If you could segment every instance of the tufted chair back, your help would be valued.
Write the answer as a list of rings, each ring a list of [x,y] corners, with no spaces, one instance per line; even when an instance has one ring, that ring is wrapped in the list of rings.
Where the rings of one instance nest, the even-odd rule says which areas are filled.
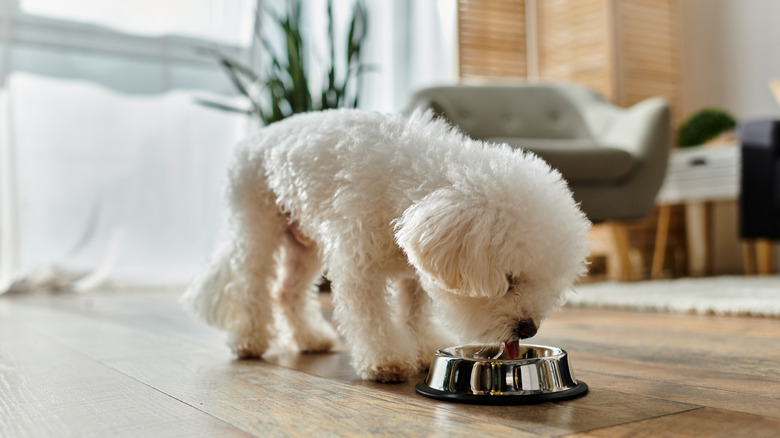
[[[412,99],[412,106],[430,107],[456,124],[466,133],[474,138],[483,139],[502,137],[515,137],[545,139],[593,139],[602,135],[609,120],[616,112],[597,94],[585,88],[574,85],[547,84],[543,85],[527,84],[435,87],[418,92]]]
[[[611,104],[590,89],[572,84],[536,84],[520,83],[497,85],[464,85],[433,87],[418,91],[411,99],[409,108],[426,107],[458,126],[464,133],[476,139],[506,144],[533,152],[559,170],[572,189],[575,198],[593,222],[642,218],[650,213],[665,173],[671,140],[668,102],[658,98],[648,99],[629,108],[621,108]]]

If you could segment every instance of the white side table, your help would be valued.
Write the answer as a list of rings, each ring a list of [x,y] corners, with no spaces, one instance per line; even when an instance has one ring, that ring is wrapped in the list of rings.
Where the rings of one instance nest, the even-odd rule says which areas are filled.
[[[669,158],[666,176],[658,195],[659,215],[651,274],[653,278],[661,278],[669,229],[671,204],[683,203],[685,208],[689,271],[692,276],[703,276],[712,265],[710,248],[712,244],[712,202],[734,200],[739,197],[741,156],[739,144],[730,144],[723,146],[709,147],[701,146],[673,150]]]

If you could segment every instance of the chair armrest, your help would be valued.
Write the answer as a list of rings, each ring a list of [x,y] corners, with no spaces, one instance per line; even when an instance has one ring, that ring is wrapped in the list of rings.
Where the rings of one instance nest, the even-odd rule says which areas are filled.
[[[662,98],[651,98],[640,102],[631,107],[618,112],[599,140],[607,144],[625,149],[634,156],[642,160],[650,156],[655,145],[660,145],[662,141],[668,143],[663,147],[669,151],[670,121],[669,106],[666,100]]]
[[[430,109],[438,116],[448,119],[454,115],[454,110],[444,96],[436,89],[424,89],[414,94],[409,104],[404,112],[408,115],[413,111],[417,109]]]

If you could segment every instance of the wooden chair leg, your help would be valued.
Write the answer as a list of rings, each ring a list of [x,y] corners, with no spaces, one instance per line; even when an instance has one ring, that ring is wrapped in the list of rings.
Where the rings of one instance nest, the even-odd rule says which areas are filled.
[[[616,222],[605,222],[596,225],[592,228],[590,236],[591,242],[591,256],[602,255],[606,256],[607,267],[606,274],[609,281],[632,281],[634,276],[633,264],[630,255],[630,247],[627,229],[624,224]]]
[[[757,270],[756,263],[755,242],[751,240],[745,240],[742,244],[744,267],[745,275],[751,276],[756,274]]]
[[[769,275],[772,273],[774,260],[773,245],[772,241],[769,239],[758,239],[755,244],[756,248],[756,253],[758,273],[760,275]]]
[[[659,208],[658,220],[651,272],[651,278],[655,279],[659,279],[663,277],[663,270],[667,245],[671,213],[671,204],[662,204]]]
[[[616,260],[610,262],[614,270],[613,277],[620,281],[633,281],[633,272],[632,265],[629,254],[630,245],[626,226],[622,223],[616,222],[612,222],[610,225],[612,232],[614,247],[614,253]]]
[[[708,252],[710,252],[708,235],[711,233],[708,226],[708,218],[707,214],[708,210],[707,203],[703,202],[689,202],[685,204],[686,232],[688,251],[688,267],[689,275],[693,277],[700,277],[706,275],[708,270]]]
[[[711,276],[714,275],[715,257],[715,223],[714,202],[705,202],[705,247],[706,251],[705,256],[705,275]]]

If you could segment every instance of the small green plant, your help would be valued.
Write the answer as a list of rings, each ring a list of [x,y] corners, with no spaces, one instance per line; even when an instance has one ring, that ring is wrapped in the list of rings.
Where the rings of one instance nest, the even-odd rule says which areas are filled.
[[[344,54],[347,58],[340,61],[336,57],[332,0],[327,2],[329,65],[326,65],[327,77],[317,79],[310,74],[311,69],[305,58],[311,49],[303,37],[300,26],[301,10],[301,0],[288,0],[286,14],[281,16],[267,6],[257,14],[265,14],[276,27],[283,39],[284,50],[280,54],[275,51],[268,34],[258,30],[257,35],[269,60],[263,71],[259,73],[234,59],[214,50],[210,51],[215,57],[237,91],[249,101],[249,109],[200,98],[197,103],[214,108],[255,116],[264,126],[298,113],[344,107],[357,107],[359,102],[359,76],[369,69],[361,60],[364,43],[367,33],[367,12],[364,4],[359,0],[355,3],[350,23]],[[322,88],[321,93],[315,97],[311,89]]]
[[[736,125],[736,121],[731,115],[724,111],[719,109],[703,109],[693,114],[683,123],[679,129],[677,138],[679,147],[686,147],[700,145],[717,137],[722,134],[733,130]]]

